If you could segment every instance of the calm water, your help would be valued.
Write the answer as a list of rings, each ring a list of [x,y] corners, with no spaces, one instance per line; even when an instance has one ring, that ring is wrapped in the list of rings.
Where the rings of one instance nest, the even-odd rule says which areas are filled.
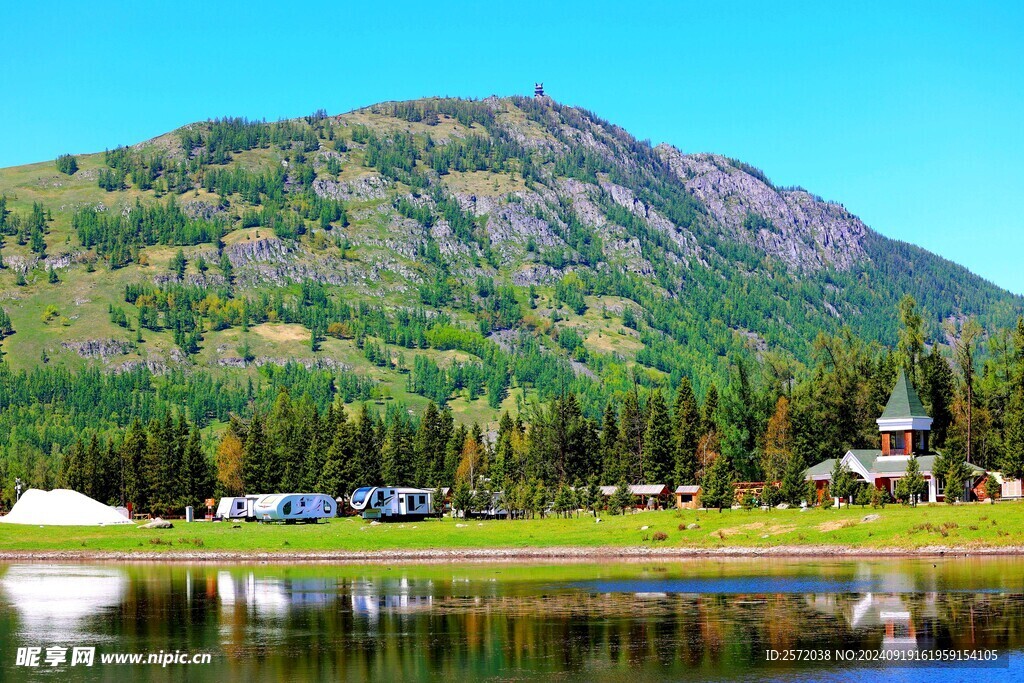
[[[991,675],[1007,681],[1024,679],[1024,560],[1013,559],[807,562],[744,560],[628,564],[369,566],[72,565],[0,564],[0,680],[378,681],[473,680],[643,681],[648,680],[878,680],[964,680]],[[1001,665],[988,669],[830,662],[797,664],[765,661],[767,648],[915,652],[945,648],[998,650]],[[101,664],[102,654],[177,652],[210,654],[210,664],[131,665]],[[18,648],[41,647],[39,668],[17,665]],[[95,648],[93,667],[69,664],[74,647]],[[48,669],[45,660],[49,647],[68,648],[68,661]]]

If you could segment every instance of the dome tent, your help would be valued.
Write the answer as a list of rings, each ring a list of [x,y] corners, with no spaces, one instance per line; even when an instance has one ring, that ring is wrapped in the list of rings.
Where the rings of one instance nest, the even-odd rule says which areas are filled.
[[[5,523],[44,526],[99,526],[119,524],[131,524],[130,520],[114,509],[76,491],[65,489],[57,489],[50,491],[30,489],[24,493],[8,515],[0,518],[0,523]]]

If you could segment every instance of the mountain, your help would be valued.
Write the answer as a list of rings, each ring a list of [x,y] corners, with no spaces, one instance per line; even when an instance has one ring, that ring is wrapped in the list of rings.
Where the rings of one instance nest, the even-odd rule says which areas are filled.
[[[547,98],[491,98],[482,100],[434,99],[385,103],[333,117],[321,111],[300,119],[270,123],[227,118],[196,123],[137,145],[0,170],[0,257],[0,336],[9,372],[46,366],[131,376],[208,424],[247,404],[261,385],[301,385],[318,399],[401,401],[416,408],[428,399],[449,404],[461,419],[488,422],[526,396],[575,389],[590,414],[631,383],[672,385],[687,374],[701,393],[739,359],[767,353],[796,368],[809,359],[815,335],[847,328],[866,341],[895,344],[897,301],[910,293],[928,314],[930,340],[941,341],[940,320],[975,315],[985,327],[1009,326],[1024,309],[1024,301],[950,261],[872,230],[841,205],[799,188],[776,187],[762,171],[734,159],[639,141],[617,125]]]

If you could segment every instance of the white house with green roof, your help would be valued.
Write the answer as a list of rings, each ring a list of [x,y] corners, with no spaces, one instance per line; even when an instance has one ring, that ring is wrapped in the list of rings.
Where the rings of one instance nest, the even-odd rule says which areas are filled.
[[[938,454],[929,450],[929,436],[932,420],[925,410],[918,395],[901,370],[889,399],[881,416],[877,419],[881,440],[881,449],[850,449],[841,459],[842,463],[858,478],[878,488],[886,489],[894,495],[896,483],[905,475],[909,458],[916,458],[921,473],[927,484],[927,501],[932,502],[943,500],[944,481],[934,475],[934,464]],[[829,458],[807,469],[804,476],[814,481],[820,498],[836,464],[836,458]],[[981,468],[968,464],[973,476],[966,486],[973,489],[976,480],[986,473]]]

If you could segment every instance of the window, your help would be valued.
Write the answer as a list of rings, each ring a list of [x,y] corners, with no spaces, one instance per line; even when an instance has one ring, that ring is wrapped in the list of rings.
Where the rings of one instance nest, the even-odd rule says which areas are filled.
[[[352,500],[353,505],[361,505],[368,495],[372,490],[371,488],[365,487],[356,490],[353,495]]]
[[[292,505],[291,501],[287,501],[284,505],[282,509],[283,514],[286,515],[290,515],[292,511]]]
[[[330,503],[325,503],[324,506],[324,512],[329,515],[333,514],[332,509],[332,507]]]
[[[379,490],[377,492],[375,505],[382,505],[384,501],[384,492]]]
[[[891,445],[890,444],[891,451],[898,453],[902,453],[905,449],[904,434],[900,432],[895,432],[890,435]]]

